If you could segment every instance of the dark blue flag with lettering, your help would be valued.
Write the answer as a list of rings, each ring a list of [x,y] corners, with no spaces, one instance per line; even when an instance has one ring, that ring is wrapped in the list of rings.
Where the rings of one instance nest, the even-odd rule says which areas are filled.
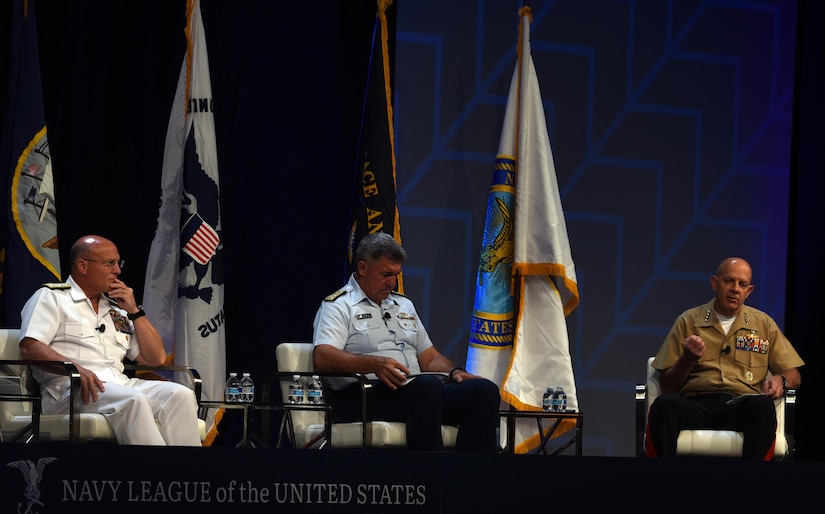
[[[385,232],[391,235],[400,243],[400,228],[396,198],[396,163],[394,147],[394,132],[391,84],[388,15],[388,10],[393,8],[391,0],[380,0],[378,3],[366,91],[363,108],[361,130],[359,140],[359,161],[356,176],[348,249],[348,273],[354,270],[353,256],[359,242],[368,233]],[[402,283],[399,276],[398,290],[403,292]]]

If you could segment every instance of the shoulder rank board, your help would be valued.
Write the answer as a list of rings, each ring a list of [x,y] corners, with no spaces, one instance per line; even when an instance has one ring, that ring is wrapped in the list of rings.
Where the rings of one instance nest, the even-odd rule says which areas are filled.
[[[347,292],[347,288],[345,287],[327,296],[324,300],[328,302],[334,301]]]
[[[67,283],[45,283],[41,285],[52,290],[62,290],[71,289],[71,285]]]

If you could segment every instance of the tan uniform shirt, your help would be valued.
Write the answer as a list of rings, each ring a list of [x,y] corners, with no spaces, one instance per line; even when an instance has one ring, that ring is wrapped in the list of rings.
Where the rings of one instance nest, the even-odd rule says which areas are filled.
[[[714,300],[706,304],[685,311],[678,317],[654,359],[652,367],[661,371],[670,368],[685,351],[684,340],[690,335],[700,335],[706,346],[704,354],[695,364],[681,390],[682,395],[702,393],[728,393],[736,395],[763,392],[762,385],[768,373],[774,374],[804,365],[803,361],[775,322],[768,314],[747,305],[743,306],[726,336],[714,310]],[[731,351],[722,351],[729,347]]]

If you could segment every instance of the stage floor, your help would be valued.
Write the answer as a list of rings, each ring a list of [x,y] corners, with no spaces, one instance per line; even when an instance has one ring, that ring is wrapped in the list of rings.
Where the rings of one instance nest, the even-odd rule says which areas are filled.
[[[317,451],[267,448],[168,448],[42,443],[29,445],[0,443],[1,479],[0,512],[153,512],[267,512],[335,513],[354,512],[508,512],[572,507],[579,512],[602,512],[632,509],[694,512],[699,507],[717,512],[727,508],[748,512],[819,504],[822,495],[812,485],[825,471],[825,463],[792,461],[768,462],[710,459],[653,460],[644,458],[494,454],[496,455],[365,450],[339,450]],[[702,492],[701,504],[691,500]]]

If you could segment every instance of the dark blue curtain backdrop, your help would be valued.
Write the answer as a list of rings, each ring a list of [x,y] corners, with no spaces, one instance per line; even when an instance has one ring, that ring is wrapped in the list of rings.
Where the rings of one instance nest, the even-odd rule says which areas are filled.
[[[817,0],[707,1],[533,0],[532,43],[581,294],[581,304],[568,318],[573,364],[585,426],[584,450],[586,455],[633,456],[634,385],[643,379],[645,358],[656,351],[678,312],[711,298],[709,278],[722,258],[738,254],[753,263],[756,289],[749,303],[774,315],[808,362],[800,395],[799,458],[821,458],[812,419],[817,370],[823,360],[809,320],[817,314],[819,277],[812,242],[821,241],[822,141],[822,37],[813,25],[824,18]],[[216,108],[227,268],[227,368],[250,371],[261,379],[274,369],[274,347],[280,339],[310,339],[312,319],[321,299],[341,285],[361,105],[375,1],[331,0],[303,3],[262,0],[202,0]],[[404,270],[406,292],[415,302],[438,348],[460,364],[464,363],[487,198],[515,56],[520,0],[396,0],[395,118],[401,236],[411,258]],[[156,217],[163,143],[183,47],[184,1],[162,0],[119,2],[38,0],[37,4],[46,111],[52,152],[62,253],[81,234],[95,231],[115,240],[128,263],[123,277],[140,291]],[[807,13],[797,31],[797,14]]]
[[[817,386],[825,356],[819,333],[818,318],[823,302],[820,296],[825,286],[825,279],[822,273],[822,249],[825,245],[825,209],[820,197],[825,190],[825,152],[822,145],[825,140],[825,104],[822,93],[825,89],[825,35],[822,29],[822,22],[825,18],[825,3],[814,0],[799,1],[792,152],[787,285],[786,331],[799,348],[808,363],[804,371],[805,387],[800,389],[798,425],[799,453],[803,459],[825,461],[825,444],[815,422],[820,419],[821,403]]]

